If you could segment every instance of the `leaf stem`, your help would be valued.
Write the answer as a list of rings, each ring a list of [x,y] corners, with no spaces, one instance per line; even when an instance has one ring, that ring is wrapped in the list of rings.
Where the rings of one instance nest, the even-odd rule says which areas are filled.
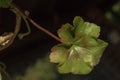
[[[48,30],[37,24],[35,21],[28,17],[28,15],[27,15],[20,10],[16,5],[12,4],[12,6],[16,8],[20,15],[23,17],[23,16],[27,18],[31,24],[33,24],[35,27],[44,32],[53,38],[60,42],[61,42],[61,39],[57,36],[52,33]]]
[[[34,21],[28,17],[29,22],[30,22],[36,27],[40,30],[44,32],[53,38],[60,42],[61,42],[60,38],[55,35],[46,29],[39,25]]]

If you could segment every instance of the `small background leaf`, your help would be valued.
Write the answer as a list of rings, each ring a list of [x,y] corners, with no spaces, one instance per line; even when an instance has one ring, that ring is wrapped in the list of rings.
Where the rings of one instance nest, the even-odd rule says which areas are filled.
[[[0,8],[6,8],[10,7],[10,5],[12,1],[13,0],[0,0]]]

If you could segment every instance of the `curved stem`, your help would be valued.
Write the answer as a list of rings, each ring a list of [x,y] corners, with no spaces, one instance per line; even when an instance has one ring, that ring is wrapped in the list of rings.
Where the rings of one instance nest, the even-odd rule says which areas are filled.
[[[11,10],[16,16],[16,20],[14,32],[15,33],[7,34],[10,35],[9,41],[6,45],[0,46],[0,51],[6,48],[11,45],[15,38],[20,29],[21,19],[21,15],[19,15],[19,13],[17,9],[18,8],[13,7]]]
[[[23,16],[23,20],[25,21],[28,32],[24,33],[19,33],[18,35],[19,39],[21,39],[26,36],[30,34],[31,33],[30,26],[27,19],[26,20],[26,16]]]
[[[48,30],[39,25],[34,21],[30,18],[29,19],[28,15],[24,14],[22,11],[21,12],[19,8],[17,8],[17,5],[16,7],[13,3],[12,6],[16,8],[20,15],[25,18],[26,17],[29,21],[29,22],[39,29],[40,30],[44,32],[53,38],[60,42],[61,42],[60,38],[55,35]]]
[[[60,42],[61,42],[60,38],[55,35],[46,29],[39,25],[34,21],[32,19],[28,18],[29,21],[36,27],[50,36]]]

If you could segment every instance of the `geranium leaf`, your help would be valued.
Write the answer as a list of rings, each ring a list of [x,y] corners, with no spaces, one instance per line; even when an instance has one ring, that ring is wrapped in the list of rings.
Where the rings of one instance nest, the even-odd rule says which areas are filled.
[[[100,27],[95,24],[87,22],[84,22],[82,18],[78,16],[76,17],[75,17],[73,22],[73,26],[69,24],[68,23],[64,25],[59,29],[58,34],[62,41],[62,43],[52,48],[50,56],[50,61],[54,63],[58,63],[58,71],[61,73],[65,73],[82,74],[86,74],[90,73],[93,69],[99,62],[103,52],[106,47],[107,47],[108,43],[107,43],[102,40],[98,39],[100,30]]]

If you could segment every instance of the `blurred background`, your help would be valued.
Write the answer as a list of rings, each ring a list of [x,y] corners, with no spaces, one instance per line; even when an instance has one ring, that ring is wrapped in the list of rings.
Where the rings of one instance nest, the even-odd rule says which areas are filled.
[[[56,69],[56,65],[49,62],[49,60],[48,56],[50,52],[51,47],[59,43],[45,33],[39,30],[32,25],[30,23],[31,27],[31,34],[21,40],[20,41],[17,37],[15,40],[13,44],[9,47],[0,52],[0,61],[4,62],[6,64],[7,68],[6,67],[7,72],[11,75],[14,80],[120,80],[120,28],[120,1],[118,0],[14,0],[14,3],[18,6],[23,10],[27,10],[30,11],[30,17],[34,20],[39,24],[50,31],[56,35],[57,35],[57,31],[61,26],[62,24],[67,23],[67,22],[72,23],[73,19],[75,16],[79,16],[83,17],[84,20],[87,21],[94,23],[100,26],[101,26],[101,33],[100,38],[108,42],[110,44],[109,45],[104,52],[100,62],[94,69],[90,74],[86,75],[60,74],[58,73]],[[12,13],[7,9],[0,9],[0,34],[2,34],[5,32],[10,32],[14,30],[15,21],[15,17],[13,13]],[[24,22],[22,22],[22,24],[20,32],[26,32],[27,30]]]

